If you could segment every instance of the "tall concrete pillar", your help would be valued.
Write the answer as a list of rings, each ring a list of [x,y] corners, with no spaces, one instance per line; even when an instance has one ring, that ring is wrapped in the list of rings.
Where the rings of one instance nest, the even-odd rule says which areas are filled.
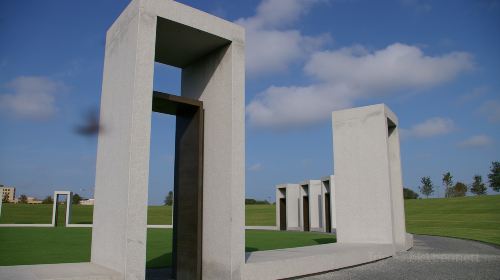
[[[300,189],[299,191],[300,185],[298,184],[281,184],[276,186],[276,216],[277,228],[280,229],[281,227],[281,216],[284,214],[286,221],[286,225],[285,230],[300,230],[300,223],[299,218],[300,204],[299,197]],[[283,210],[281,207],[284,202],[285,213],[280,212]]]
[[[411,242],[411,238],[406,234],[399,148],[398,120],[395,114],[383,104],[375,105],[333,112],[334,165],[337,224],[337,242],[342,243],[373,243],[394,244],[396,250],[407,249]]]
[[[203,164],[202,179],[203,183],[202,204],[194,207],[202,207],[202,230],[199,234],[201,246],[196,255],[201,257],[201,267],[195,278],[212,279],[240,279],[241,267],[244,263],[244,87],[244,30],[239,26],[171,0],[133,0],[107,32],[100,120],[103,131],[99,134],[95,191],[94,224],[93,228],[91,262],[121,272],[126,279],[145,279],[147,210],[151,119],[153,92],[153,74],[155,62],[182,68],[182,97],[202,101],[204,113]],[[191,279],[192,274],[177,271],[177,279]]]

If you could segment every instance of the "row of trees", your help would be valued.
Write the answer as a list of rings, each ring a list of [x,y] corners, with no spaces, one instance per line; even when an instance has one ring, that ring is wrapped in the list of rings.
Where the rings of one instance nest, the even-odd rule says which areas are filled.
[[[453,178],[450,172],[443,173],[442,182],[445,197],[460,197],[465,196],[468,191],[476,195],[483,195],[487,193],[487,188],[485,184],[481,175],[473,175],[473,182],[469,186],[462,182],[456,182],[454,185]],[[493,191],[500,192],[500,162],[492,162],[488,176],[488,180],[489,186]],[[428,197],[435,192],[436,187],[431,180],[430,177],[421,177],[421,185],[419,188],[420,192],[425,196]]]
[[[270,202],[266,200],[262,200],[250,199],[246,198],[248,199],[245,199],[245,204],[249,205],[258,204],[270,204]],[[171,206],[173,205],[173,192],[171,191],[169,191],[164,201],[164,205]]]
[[[28,202],[28,198],[25,194],[21,194],[18,199],[18,203],[23,204],[27,204]],[[79,204],[79,203],[83,198],[78,194],[74,194],[72,198],[72,204]],[[42,200],[42,204],[51,204],[53,203],[53,199],[52,196],[48,196]],[[7,196],[4,196],[2,202],[7,203],[9,202]]]

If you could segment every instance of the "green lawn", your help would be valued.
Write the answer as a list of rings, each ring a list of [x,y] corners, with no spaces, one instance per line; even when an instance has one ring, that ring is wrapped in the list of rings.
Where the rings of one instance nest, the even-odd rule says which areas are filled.
[[[489,196],[482,196],[455,198],[439,199],[429,199],[409,200],[405,201],[407,231],[412,233],[455,237],[482,241],[500,245],[500,195],[491,195]]]
[[[446,236],[477,240],[500,245],[500,195],[489,196],[437,199],[429,199],[409,200],[405,201],[407,231],[411,233]],[[0,228],[0,265],[70,262],[89,261],[90,249],[91,229],[85,228]],[[246,231],[246,250],[251,251],[303,246],[333,242],[334,236],[317,233],[256,231]],[[0,223],[50,223],[51,215],[51,205],[24,205],[4,204]],[[147,267],[160,267],[170,263],[171,253],[171,230],[163,229],[148,229],[147,256]],[[246,205],[246,225],[275,225],[275,205]],[[170,224],[172,209],[166,206],[150,206],[148,210],[148,224]],[[73,223],[91,223],[93,206],[74,205],[73,210]],[[65,216],[61,215],[58,220],[62,221]]]
[[[3,204],[2,209],[2,213],[0,219],[0,223],[34,224],[35,223],[51,223],[52,205],[46,204],[37,205],[19,204]],[[270,226],[275,225],[275,209],[274,205],[246,205],[246,225],[255,225]],[[155,225],[170,225],[172,221],[172,206],[148,206],[148,224]],[[92,220],[93,206],[76,205],[72,205],[72,218],[71,223],[80,224],[91,224]],[[58,211],[58,221],[64,221],[64,211]],[[65,209],[63,205],[59,205],[60,209]]]
[[[254,225],[267,226],[272,226],[276,225],[275,218],[276,213],[275,210],[275,205],[246,205],[245,210],[246,215],[245,218],[245,224],[250,226]]]
[[[91,228],[71,228],[57,227],[55,228],[0,228],[0,243],[2,247],[0,251],[0,265],[13,265],[30,264],[53,263],[86,262],[90,261]],[[329,234],[306,232],[289,232],[249,230],[246,233],[246,251],[268,250],[321,244],[335,242],[335,237]],[[172,229],[148,229],[147,242],[147,251],[146,264],[149,268],[170,266],[171,261],[172,241]]]

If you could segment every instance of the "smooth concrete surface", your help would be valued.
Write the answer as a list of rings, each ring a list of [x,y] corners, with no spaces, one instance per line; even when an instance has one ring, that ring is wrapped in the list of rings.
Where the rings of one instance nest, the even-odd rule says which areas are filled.
[[[337,242],[342,243],[369,243],[394,244],[395,250],[405,250],[407,235],[406,236],[399,153],[399,140],[397,132],[398,119],[384,104],[379,104],[333,112],[334,171],[335,177],[335,204],[337,219]]]
[[[300,191],[300,185],[296,184],[281,184],[276,186],[276,191],[277,195],[276,198],[276,218],[277,228],[280,229],[280,218],[279,199],[284,195],[286,202],[286,220],[287,230],[300,230],[300,223],[299,219],[300,215],[299,197]]]
[[[322,201],[321,180],[307,180],[300,183],[301,196],[307,196],[309,200],[309,221],[310,231],[323,231],[323,216],[322,207],[323,203]],[[300,212],[299,210],[300,215],[301,227],[304,231],[304,225],[303,223],[304,219],[303,215],[304,211],[303,199],[300,199]]]
[[[244,258],[244,147],[244,30],[240,26],[173,1],[159,0],[133,0],[107,32],[100,116],[103,133],[99,134],[96,172],[94,222],[91,261],[122,273],[128,279],[144,279],[146,246],[147,192],[149,169],[149,153],[154,61],[182,67],[181,96],[203,101],[205,118],[203,185],[205,190],[203,197],[203,223],[202,274],[204,279],[239,279]],[[174,42],[169,45],[162,42]],[[190,34],[183,39],[179,37]]]
[[[245,229],[248,230],[279,230],[279,227],[275,226],[245,226]]]
[[[54,225],[52,224],[0,224],[0,227],[54,227]]]
[[[243,279],[253,280],[280,279],[315,273],[322,272],[369,262],[389,257],[393,255],[393,248],[392,244],[341,244],[333,243],[328,244],[313,246],[294,248],[247,253],[247,259],[242,280]]]
[[[326,231],[326,211],[327,211],[325,202],[327,192],[330,197],[330,220],[332,232],[336,227],[336,222],[335,199],[336,198],[335,193],[335,189],[334,174],[329,176],[325,176],[321,178],[321,184],[322,208],[322,215],[323,231]]]
[[[458,280],[481,279],[499,279],[500,273],[500,247],[474,241],[432,236],[415,235],[414,246],[410,251],[398,253],[393,257],[381,260],[376,262],[338,270],[326,273],[300,278],[306,280],[347,280],[351,279],[360,280],[398,280],[402,279],[417,280],[432,280],[451,279]]]
[[[70,191],[55,191],[53,197],[53,201],[52,222],[52,226],[56,226],[57,206],[57,204],[59,196],[65,196],[66,198],[66,207],[65,212],[66,210],[65,221],[65,226],[69,226],[71,219],[71,209],[73,193]]]
[[[64,279],[71,280],[120,280],[124,279],[123,275],[117,272],[101,266],[89,263],[67,263],[65,264],[54,264],[32,265],[8,266],[0,266],[0,280],[60,280]]]

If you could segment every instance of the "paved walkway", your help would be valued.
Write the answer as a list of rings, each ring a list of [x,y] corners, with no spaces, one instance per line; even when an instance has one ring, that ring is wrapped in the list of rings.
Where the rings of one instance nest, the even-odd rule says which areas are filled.
[[[427,280],[436,279],[500,279],[500,247],[493,246],[478,242],[451,238],[416,235],[414,235],[414,246],[410,251],[399,254],[394,257],[367,264],[303,278],[303,280],[311,280],[315,279],[322,280],[338,280],[351,279],[355,280],[398,279],[423,279]]]

